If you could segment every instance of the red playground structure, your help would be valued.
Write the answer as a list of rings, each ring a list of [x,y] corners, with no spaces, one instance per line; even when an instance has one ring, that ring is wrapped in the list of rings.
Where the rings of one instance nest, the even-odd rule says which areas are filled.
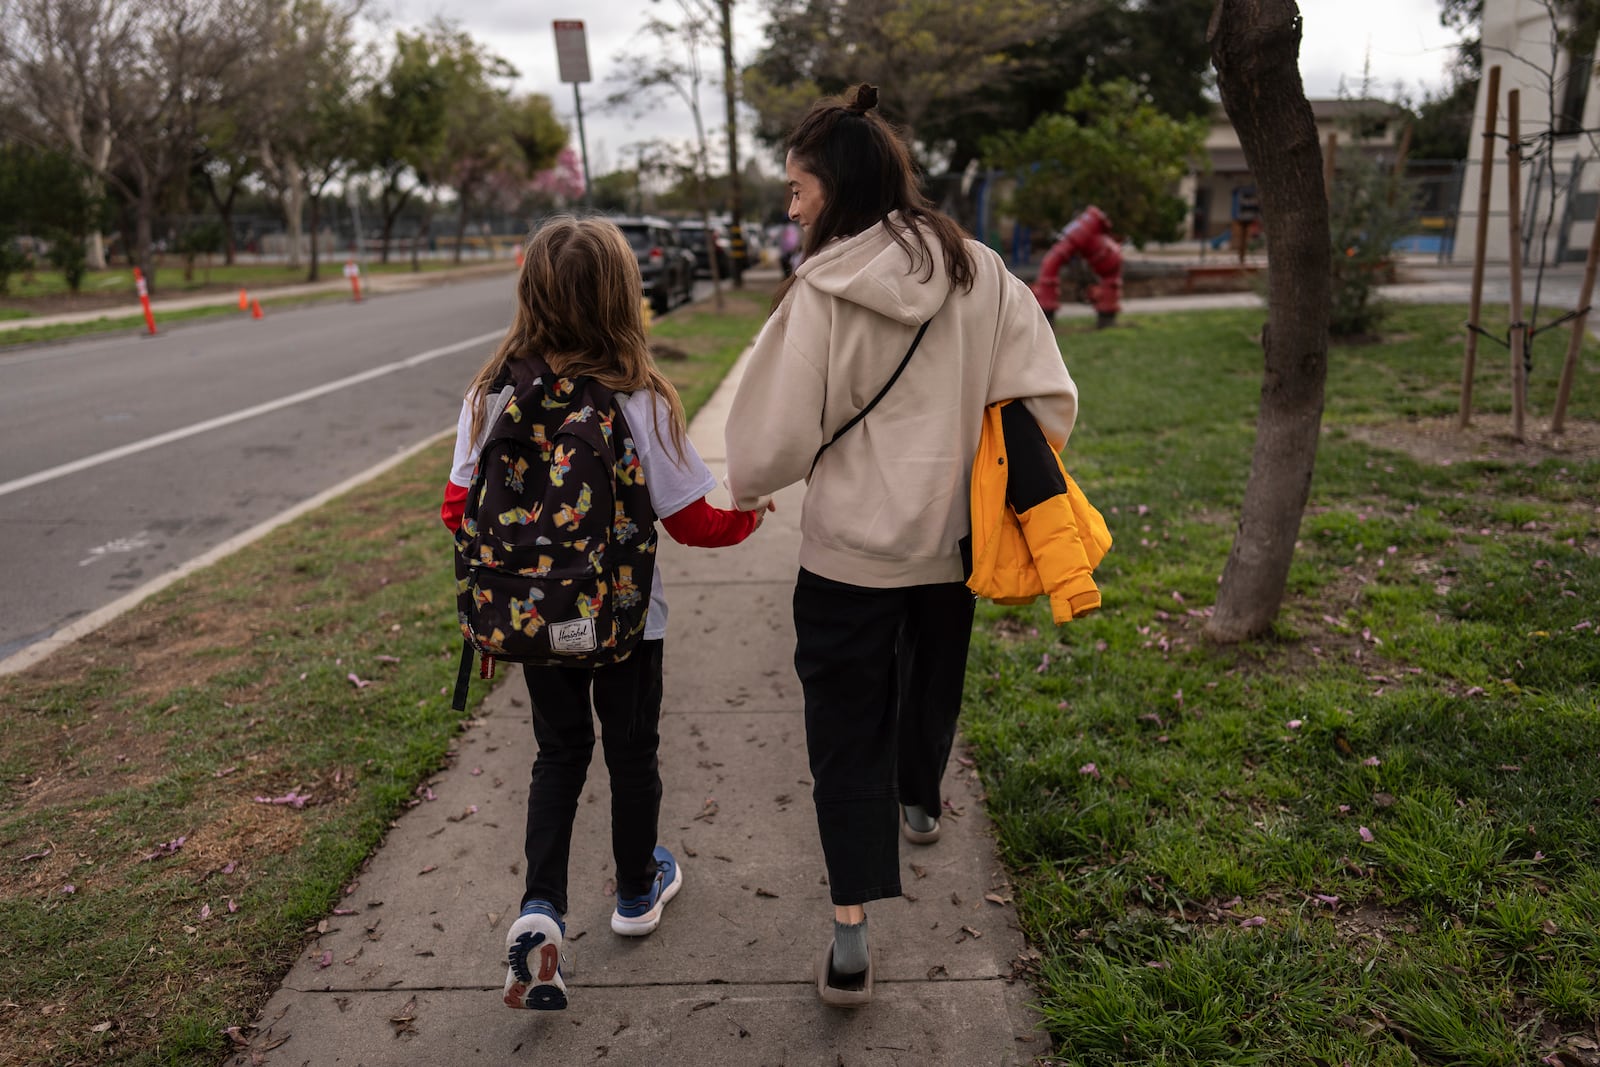
[[[1060,237],[1045,255],[1037,278],[1031,288],[1048,318],[1061,306],[1059,276],[1062,268],[1075,256],[1081,256],[1100,281],[1087,287],[1086,296],[1097,312],[1097,328],[1105,328],[1112,325],[1119,310],[1123,284],[1121,247],[1110,235],[1110,219],[1097,207],[1091,205],[1063,229]]]

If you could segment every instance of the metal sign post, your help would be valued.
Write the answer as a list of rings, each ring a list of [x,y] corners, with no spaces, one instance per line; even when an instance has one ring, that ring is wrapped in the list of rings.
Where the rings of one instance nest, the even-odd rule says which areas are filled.
[[[589,162],[583,120],[579,83],[591,81],[584,24],[582,20],[554,20],[553,27],[556,44],[560,81],[573,83],[576,113],[584,175],[584,189],[583,198],[585,206],[592,204]]]

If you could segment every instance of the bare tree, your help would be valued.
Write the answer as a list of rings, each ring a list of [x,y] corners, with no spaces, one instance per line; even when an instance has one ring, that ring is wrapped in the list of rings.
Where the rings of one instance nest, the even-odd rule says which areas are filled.
[[[694,152],[697,202],[705,234],[716,312],[721,313],[724,308],[719,266],[710,214],[710,154],[700,102],[700,89],[705,79],[700,52],[714,39],[715,31],[706,8],[690,0],[676,0],[683,18],[677,24],[655,16],[649,17],[639,35],[654,39],[655,47],[637,55],[618,55],[616,64],[622,72],[621,87],[606,98],[606,107],[641,109],[664,91],[677,95],[690,110],[696,133]]]
[[[1331,296],[1329,221],[1317,131],[1297,67],[1302,24],[1295,0],[1217,0],[1207,32],[1223,104],[1238,134],[1257,187],[1271,254],[1267,323],[1263,330],[1264,374],[1255,445],[1237,533],[1219,586],[1216,609],[1204,632],[1212,640],[1231,643],[1266,633],[1281,605],[1313,473],[1324,398]]]
[[[68,151],[101,181],[109,180],[113,149],[122,126],[126,61],[135,46],[134,22],[138,7],[130,0],[0,0],[0,80],[19,108],[49,137],[49,146]],[[106,263],[102,234],[91,232],[87,250],[88,268],[102,270]]]

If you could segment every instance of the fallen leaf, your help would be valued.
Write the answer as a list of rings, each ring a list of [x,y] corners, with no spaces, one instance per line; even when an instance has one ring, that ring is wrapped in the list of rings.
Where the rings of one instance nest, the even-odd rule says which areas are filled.
[[[931,981],[938,977],[948,977],[947,969],[944,965],[940,964],[929,968],[926,974],[927,979]]]
[[[963,925],[960,929],[970,937],[977,940],[983,936],[982,932],[975,929],[968,925]]]
[[[984,899],[998,905],[1004,906],[1012,902],[1012,898],[1008,896],[1003,896],[993,892],[989,892],[984,895]]]
[[[423,868],[418,872],[418,876],[426,875],[436,870],[438,865],[430,865]]]
[[[96,1033],[103,1033],[108,1031],[113,1027],[113,1023],[109,1020],[105,1020],[91,1027],[89,1032]]]
[[[1262,916],[1258,915],[1243,920],[1240,924],[1241,928],[1251,928],[1265,925],[1266,919]]]
[[[754,890],[756,896],[766,898],[777,899],[779,895],[764,888],[759,887]]]

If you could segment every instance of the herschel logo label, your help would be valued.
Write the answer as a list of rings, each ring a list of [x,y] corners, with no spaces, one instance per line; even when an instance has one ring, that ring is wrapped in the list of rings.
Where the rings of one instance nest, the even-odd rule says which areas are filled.
[[[584,653],[596,651],[597,645],[595,620],[591,618],[580,619],[550,624],[548,630],[551,650],[558,653]]]

